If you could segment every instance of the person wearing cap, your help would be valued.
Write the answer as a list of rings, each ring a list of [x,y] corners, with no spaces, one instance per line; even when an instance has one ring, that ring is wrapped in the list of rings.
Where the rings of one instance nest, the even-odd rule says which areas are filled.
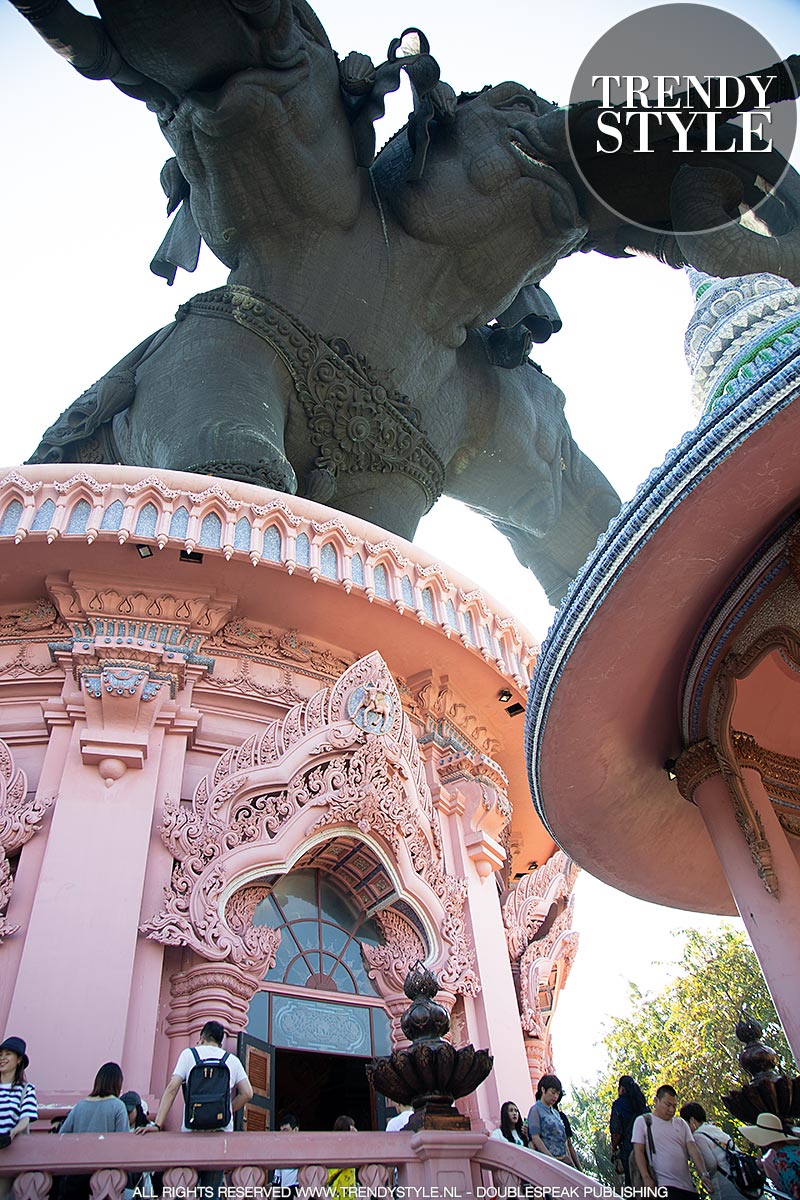
[[[26,1081],[25,1072],[29,1064],[25,1040],[11,1035],[0,1044],[0,1147],[8,1146],[19,1134],[26,1132],[31,1121],[38,1117],[38,1109],[34,1085]],[[0,1198],[9,1195],[14,1180],[10,1178],[0,1178]]]
[[[145,1128],[148,1124],[148,1117],[140,1094],[132,1090],[121,1094],[120,1099],[127,1110],[129,1126],[132,1132],[139,1128]],[[151,1197],[154,1193],[152,1177],[151,1172],[129,1172],[123,1200],[136,1200],[136,1197]]]
[[[783,1120],[775,1114],[766,1112],[759,1114],[755,1125],[740,1126],[740,1133],[752,1143],[766,1151],[761,1160],[768,1178],[780,1192],[790,1196],[795,1200],[800,1200],[800,1139],[797,1135],[798,1131],[791,1127],[787,1134]]]

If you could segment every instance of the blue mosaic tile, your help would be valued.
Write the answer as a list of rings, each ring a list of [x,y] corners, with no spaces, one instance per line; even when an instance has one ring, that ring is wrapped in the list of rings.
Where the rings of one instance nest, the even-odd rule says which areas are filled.
[[[0,522],[0,536],[15,535],[23,512],[23,506],[21,502],[17,500],[12,500],[7,507]]]

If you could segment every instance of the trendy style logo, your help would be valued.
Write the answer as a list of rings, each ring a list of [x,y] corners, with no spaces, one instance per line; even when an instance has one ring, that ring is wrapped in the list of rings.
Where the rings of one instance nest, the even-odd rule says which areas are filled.
[[[706,5],[687,3],[651,7],[622,20],[599,39],[582,63],[573,83],[567,119],[570,152],[579,182],[607,210],[630,225],[659,234],[668,226],[661,209],[642,201],[642,178],[652,181],[652,196],[668,195],[683,168],[703,168],[720,172],[714,183],[725,192],[723,205],[703,227],[708,230],[740,221],[747,212],[752,224],[758,217],[758,209],[776,193],[793,148],[796,127],[800,56],[786,58],[754,27],[730,13]],[[671,232],[681,232],[673,222]],[[696,222],[687,232],[697,232]]]

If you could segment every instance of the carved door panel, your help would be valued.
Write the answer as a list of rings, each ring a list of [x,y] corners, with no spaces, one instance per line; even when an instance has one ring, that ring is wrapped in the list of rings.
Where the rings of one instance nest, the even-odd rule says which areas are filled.
[[[253,1097],[236,1115],[235,1128],[239,1130],[252,1131],[267,1131],[274,1128],[274,1102],[275,1048],[247,1033],[241,1033],[238,1038],[237,1049],[238,1056],[243,1064],[253,1089]]]

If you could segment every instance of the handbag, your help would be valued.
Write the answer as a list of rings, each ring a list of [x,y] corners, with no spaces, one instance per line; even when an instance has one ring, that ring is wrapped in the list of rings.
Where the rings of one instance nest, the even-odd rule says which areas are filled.
[[[647,1147],[645,1151],[650,1175],[657,1185],[657,1174],[654,1165],[654,1157],[656,1153],[652,1131],[652,1117],[650,1113],[643,1114],[647,1130]],[[637,1164],[635,1153],[635,1146],[632,1146],[628,1162],[629,1168],[630,1185],[634,1188],[648,1190],[647,1186]]]

